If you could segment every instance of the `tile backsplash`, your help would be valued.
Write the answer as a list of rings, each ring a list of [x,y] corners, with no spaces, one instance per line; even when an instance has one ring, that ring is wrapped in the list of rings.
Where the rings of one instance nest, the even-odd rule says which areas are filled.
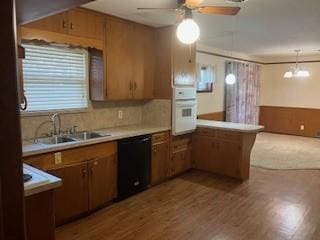
[[[75,125],[78,131],[85,130],[94,130],[118,126],[122,126],[139,124],[143,124],[165,126],[171,126],[171,100],[154,100],[150,101],[137,101],[115,102],[95,102],[90,105],[87,111],[83,112],[67,113],[61,113],[62,129],[70,128]],[[22,139],[34,139],[36,129],[40,124],[49,119],[49,115],[34,116],[30,115],[21,116]],[[50,122],[42,126],[39,130],[39,135],[46,133],[51,129]],[[118,114],[119,110],[123,112],[123,118],[119,119]]]

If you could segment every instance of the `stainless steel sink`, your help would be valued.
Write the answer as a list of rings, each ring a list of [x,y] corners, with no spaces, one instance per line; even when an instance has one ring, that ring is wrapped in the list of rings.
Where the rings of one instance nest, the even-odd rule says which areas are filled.
[[[104,135],[94,132],[84,131],[86,132],[80,132],[73,134],[72,134],[68,137],[78,140],[85,140],[97,138],[109,136],[111,135]]]
[[[63,143],[72,142],[76,140],[69,137],[61,136],[53,136],[51,137],[45,138],[41,138],[37,139],[37,141],[35,142],[47,145],[54,145]]]

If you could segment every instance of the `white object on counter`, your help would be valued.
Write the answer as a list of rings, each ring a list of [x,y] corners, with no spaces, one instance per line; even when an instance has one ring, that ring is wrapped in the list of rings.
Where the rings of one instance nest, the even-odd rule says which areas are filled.
[[[46,191],[59,187],[62,183],[61,179],[42,171],[26,164],[23,164],[23,170],[24,174],[28,174],[32,176],[32,177],[29,181],[24,183],[24,190],[25,196],[29,196],[32,195]]]
[[[249,133],[254,132],[258,132],[263,130],[264,128],[264,126],[258,125],[244,124],[227,122],[218,121],[206,120],[199,120],[201,119],[197,120],[197,126],[199,127],[203,127],[217,129],[242,132],[247,132]]]

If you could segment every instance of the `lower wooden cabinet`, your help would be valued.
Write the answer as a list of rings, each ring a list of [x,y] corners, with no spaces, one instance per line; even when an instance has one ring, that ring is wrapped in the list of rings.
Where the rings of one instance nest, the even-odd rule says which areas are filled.
[[[65,222],[84,213],[88,211],[88,178],[87,163],[85,162],[83,163],[75,164],[68,166],[66,166],[48,171],[49,173],[62,179],[62,186],[56,189],[54,193],[54,199],[55,211],[56,225],[60,225]]]
[[[192,167],[191,156],[191,136],[192,135],[189,134],[185,135],[173,137],[172,136],[171,143],[171,159],[170,166],[171,164],[170,171],[170,175],[173,176],[181,173],[188,170]]]
[[[193,137],[192,159],[194,163],[195,168],[198,169],[228,176],[238,178],[240,178],[241,174],[242,154],[242,146],[241,137],[237,132],[216,130],[206,129],[198,129],[197,133]]]
[[[152,150],[151,171],[151,184],[153,185],[161,182],[168,178],[170,172],[169,149],[169,132],[164,132],[162,133],[158,133],[153,135],[152,138]]]
[[[191,149],[187,148],[187,149],[173,153],[171,159],[171,173],[172,175],[176,175],[188,170],[191,168]]]
[[[102,206],[107,202],[111,200],[115,197],[116,193],[117,166],[116,156],[111,156],[103,158],[90,160],[88,164],[89,174],[89,209],[92,210],[98,208]]]
[[[151,178],[151,184],[155,184],[163,181],[168,177],[170,169],[169,156],[169,142],[161,142],[163,143],[156,144],[152,146],[152,162],[151,167],[152,165],[151,173],[152,171]]]
[[[50,153],[31,157],[24,159],[26,163],[43,170],[62,179],[62,186],[54,190],[54,202],[56,225],[60,225],[76,218],[98,208],[103,206],[116,197],[117,175],[117,142],[109,142],[100,144],[70,149],[57,153]],[[61,163],[55,165],[55,155],[61,155]]]

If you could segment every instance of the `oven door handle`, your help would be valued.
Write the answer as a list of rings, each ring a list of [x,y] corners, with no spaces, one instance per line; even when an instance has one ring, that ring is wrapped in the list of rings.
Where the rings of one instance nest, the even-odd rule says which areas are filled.
[[[196,101],[191,101],[185,102],[187,101],[183,102],[182,101],[180,102],[176,102],[175,105],[177,107],[196,107],[197,103]]]

